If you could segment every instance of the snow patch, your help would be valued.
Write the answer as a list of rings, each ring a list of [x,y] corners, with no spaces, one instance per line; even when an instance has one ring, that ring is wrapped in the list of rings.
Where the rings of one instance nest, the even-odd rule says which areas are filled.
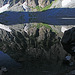
[[[63,26],[62,25],[61,32],[63,32],[63,33],[67,30],[69,30]]]
[[[27,2],[25,2],[21,5],[23,6],[24,10],[28,11],[29,7],[28,9]]]
[[[8,10],[8,8],[10,5],[11,4],[8,4],[4,5],[4,6],[0,8],[0,13],[4,13],[3,12]]]
[[[62,7],[64,7],[72,1],[70,0],[63,0],[62,3]]]
[[[0,29],[3,29],[9,32],[11,32],[10,28],[8,27],[10,26],[6,26],[2,24],[0,24]]]
[[[24,30],[27,34],[28,30],[28,27],[26,26],[25,25]]]

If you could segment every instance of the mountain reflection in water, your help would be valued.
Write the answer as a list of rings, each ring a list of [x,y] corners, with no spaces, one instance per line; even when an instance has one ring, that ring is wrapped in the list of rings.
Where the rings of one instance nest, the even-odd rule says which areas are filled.
[[[15,67],[15,68],[20,66],[22,65],[18,63],[14,60],[8,55],[7,54],[2,52],[1,50],[0,53],[0,66],[5,66],[3,67],[11,68]]]

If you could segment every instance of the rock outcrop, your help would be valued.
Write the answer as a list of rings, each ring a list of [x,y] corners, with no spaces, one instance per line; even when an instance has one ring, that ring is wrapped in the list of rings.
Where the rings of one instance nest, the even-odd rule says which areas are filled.
[[[0,30],[0,50],[8,54],[15,59],[15,60],[20,61],[20,58],[24,58],[23,62],[24,61],[29,61],[31,62],[37,60],[39,62],[43,62],[41,63],[47,62],[51,62],[53,64],[58,64],[59,66],[59,63],[62,64],[61,62],[62,62],[65,56],[66,52],[64,51],[62,46],[60,42],[60,37],[57,36],[56,33],[52,32],[51,30],[44,27],[39,28],[39,29],[35,27],[31,27],[30,29],[29,27],[28,34],[23,30],[15,31],[17,30],[12,29],[11,28],[12,32],[8,32],[4,30]]]
[[[50,4],[51,0],[38,0],[39,6],[44,8],[46,6]]]
[[[0,7],[1,7],[6,4],[8,3],[12,6],[19,2],[23,3],[25,0],[0,0]]]
[[[36,7],[37,5],[41,7],[44,7],[48,5],[53,1],[55,0],[0,0],[0,7],[8,3],[9,2],[11,6],[12,6],[19,2],[24,3],[26,1],[28,6],[32,7]]]
[[[28,6],[32,7],[36,7],[38,4],[39,7],[43,7],[43,8],[48,5],[53,1],[55,0],[26,0],[26,1],[28,5]]]
[[[72,28],[66,31],[65,32],[61,42],[62,42],[62,44],[65,50],[73,56],[75,56],[75,27]]]
[[[38,4],[38,0],[26,0],[28,6],[32,7],[36,7]]]

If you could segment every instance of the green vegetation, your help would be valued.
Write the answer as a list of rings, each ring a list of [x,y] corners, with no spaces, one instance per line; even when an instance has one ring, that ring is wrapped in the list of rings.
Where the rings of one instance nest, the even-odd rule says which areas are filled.
[[[32,9],[37,9],[39,11],[43,10],[42,9],[42,7],[37,6],[34,8]]]
[[[52,3],[44,8],[43,7],[41,11],[45,11],[49,9],[53,3],[52,1]]]
[[[45,11],[49,9],[53,3],[53,2],[49,5],[48,5],[45,7],[44,8],[37,6],[34,8],[32,9],[37,9],[37,11]]]
[[[37,6],[34,8],[32,9],[37,9],[37,11],[45,11],[49,9],[53,3],[53,0],[52,3],[43,8],[39,6]],[[56,2],[57,0],[54,1]]]
[[[58,33],[54,30],[53,30],[49,24],[41,23],[36,24],[38,25],[34,25],[31,27],[35,27],[39,29],[40,28],[43,26],[47,28],[48,29],[49,29],[53,32]]]
[[[43,23],[38,23],[37,25],[33,25],[33,26],[38,28],[38,29],[42,27],[43,26],[52,30],[52,27],[51,29],[50,25]]]
[[[54,1],[56,2],[57,0]]]

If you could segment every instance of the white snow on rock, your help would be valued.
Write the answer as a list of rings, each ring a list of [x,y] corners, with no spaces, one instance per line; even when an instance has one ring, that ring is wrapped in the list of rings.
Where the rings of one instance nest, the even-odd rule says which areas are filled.
[[[21,5],[23,6],[24,10],[28,11],[29,7],[28,9],[27,2],[25,2]]]
[[[9,32],[11,32],[11,29],[9,28],[10,27],[2,24],[0,24],[0,29],[3,29]]]
[[[61,28],[61,32],[63,32],[63,33],[67,30],[69,30],[63,26]]]
[[[28,27],[26,26],[25,25],[24,30],[27,34],[28,30]]]
[[[63,0],[62,3],[62,7],[64,7],[72,1],[70,0]]]
[[[8,4],[4,5],[4,6],[0,8],[0,13],[4,13],[3,12],[8,10],[8,8],[10,5],[11,4]]]

